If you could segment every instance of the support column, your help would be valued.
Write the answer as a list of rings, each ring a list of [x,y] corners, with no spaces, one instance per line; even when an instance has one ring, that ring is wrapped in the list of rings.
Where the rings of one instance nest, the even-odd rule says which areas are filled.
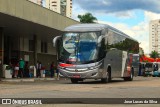
[[[21,37],[19,33],[18,40],[18,60],[21,60],[19,59],[24,57],[21,56]]]
[[[0,27],[0,77],[3,77],[3,65],[4,51],[4,32],[2,27]]]
[[[34,65],[36,65],[37,61],[37,35],[34,35]]]

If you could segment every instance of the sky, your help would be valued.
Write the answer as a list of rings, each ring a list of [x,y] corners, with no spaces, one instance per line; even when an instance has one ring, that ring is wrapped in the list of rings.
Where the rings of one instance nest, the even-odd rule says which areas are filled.
[[[79,21],[79,20],[77,17],[79,14],[82,15],[88,12],[90,13],[97,18],[98,22],[99,23],[108,24],[120,30],[138,41],[146,54],[149,54],[149,22],[152,20],[160,19],[160,0],[73,0],[73,7],[72,18]]]

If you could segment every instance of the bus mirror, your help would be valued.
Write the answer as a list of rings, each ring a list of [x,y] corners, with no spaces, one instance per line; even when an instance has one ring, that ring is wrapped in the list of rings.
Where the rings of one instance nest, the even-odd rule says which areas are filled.
[[[56,36],[53,40],[53,47],[56,47],[57,41],[62,37],[60,36]]]

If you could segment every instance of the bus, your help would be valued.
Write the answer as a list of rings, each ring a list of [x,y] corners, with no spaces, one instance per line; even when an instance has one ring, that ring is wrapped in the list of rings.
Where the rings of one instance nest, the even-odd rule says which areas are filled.
[[[131,81],[133,80],[134,72],[134,66],[132,65],[133,59],[133,55],[139,53],[139,42],[134,39],[130,37],[124,33],[120,31],[115,28],[105,24],[76,24],[65,28],[63,34],[60,36],[55,37],[53,40],[53,45],[56,47],[57,51],[58,68],[60,77],[70,78],[72,83],[76,83],[85,79],[101,79],[101,81],[105,83],[110,82],[112,78],[124,78],[125,81]]]
[[[132,75],[137,76],[138,76],[140,64],[140,55],[138,54],[133,54],[132,53],[133,57],[132,65],[134,69],[134,74]]]

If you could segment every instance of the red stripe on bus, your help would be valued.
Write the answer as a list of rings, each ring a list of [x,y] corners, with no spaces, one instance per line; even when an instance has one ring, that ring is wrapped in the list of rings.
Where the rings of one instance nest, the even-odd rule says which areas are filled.
[[[59,66],[64,67],[72,67],[74,65],[72,64],[67,64],[61,63],[63,64],[59,64]]]

